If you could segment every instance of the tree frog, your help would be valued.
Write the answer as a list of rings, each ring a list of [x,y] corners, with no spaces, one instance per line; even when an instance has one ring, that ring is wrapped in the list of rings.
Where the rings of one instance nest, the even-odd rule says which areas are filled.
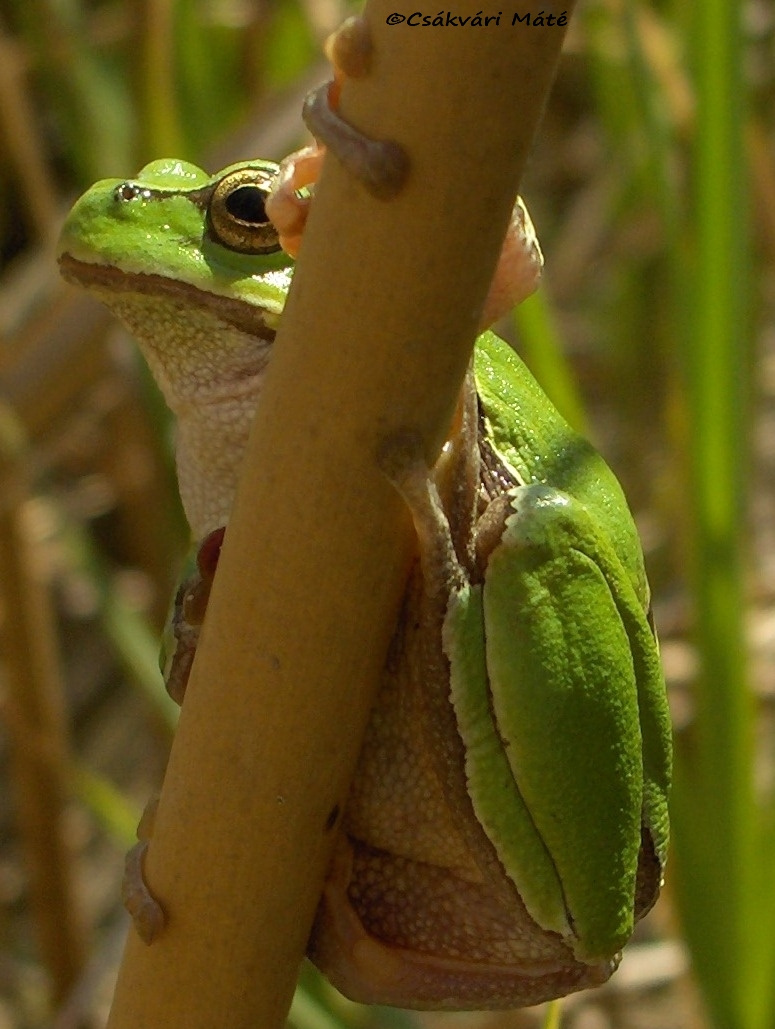
[[[616,967],[619,951],[659,893],[667,847],[670,727],[640,543],[620,485],[599,454],[565,423],[511,347],[489,330],[478,338],[445,450],[432,470],[423,466],[412,431],[386,441],[375,458],[406,500],[417,532],[419,559],[410,578],[307,951],[334,984],[353,999],[422,1008],[484,1008],[525,1006],[604,982]],[[98,182],[74,206],[61,233],[60,262],[65,277],[97,293],[133,330],[178,420],[178,464],[182,497],[199,549],[199,566],[178,592],[168,682],[182,700],[249,427],[293,268],[264,209],[273,182],[280,208],[299,205],[292,159],[281,178],[267,161],[242,162],[212,176],[182,161],[153,161],[133,179]],[[487,317],[506,303],[502,268],[516,285],[511,301],[535,287],[541,258],[523,206],[516,206]],[[137,867],[128,888],[141,933],[150,938],[164,927],[163,907],[146,891]]]

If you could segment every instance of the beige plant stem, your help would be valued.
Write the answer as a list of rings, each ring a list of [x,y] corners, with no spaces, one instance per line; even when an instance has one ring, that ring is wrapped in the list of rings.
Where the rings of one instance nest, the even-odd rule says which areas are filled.
[[[54,607],[40,546],[33,528],[29,475],[32,459],[21,425],[10,407],[0,403],[0,650],[3,666],[3,716],[10,749],[9,769],[14,810],[23,847],[30,902],[36,928],[41,959],[50,980],[52,1001],[62,1001],[82,970],[85,950],[83,931],[73,886],[75,854],[65,831],[64,814],[69,795],[67,776],[68,747],[64,687],[59,662]]]
[[[167,774],[146,866],[148,882],[169,913],[169,928],[149,949],[131,933],[109,1023],[112,1029],[272,1028],[283,1025],[334,838],[333,820],[342,811],[412,555],[411,523],[395,491],[376,466],[375,451],[391,432],[409,427],[419,432],[431,460],[443,444],[525,157],[549,87],[564,33],[561,27],[512,26],[505,10],[501,26],[434,29],[387,25],[397,0],[378,0],[365,8],[375,48],[371,73],[344,86],[342,114],[371,137],[398,139],[412,161],[409,181],[396,200],[376,201],[328,155],[257,420]],[[476,15],[479,5],[460,1],[455,12]]]

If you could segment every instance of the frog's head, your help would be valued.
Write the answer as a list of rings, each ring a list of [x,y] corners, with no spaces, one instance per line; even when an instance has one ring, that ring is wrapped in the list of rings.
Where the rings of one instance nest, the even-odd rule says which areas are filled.
[[[222,316],[262,337],[261,326],[274,330],[283,307],[291,275],[291,259],[281,250],[275,230],[263,209],[277,166],[267,161],[253,161],[232,165],[212,177],[190,163],[174,160],[158,160],[146,165],[134,179],[104,179],[90,188],[76,203],[64,223],[59,244],[59,261],[65,277],[96,292],[113,307],[116,294],[168,295],[185,299],[190,304],[216,303]]]
[[[197,405],[241,402],[247,411],[259,387],[292,276],[292,260],[281,248],[264,206],[277,166],[260,160],[231,165],[212,177],[190,163],[160,159],[147,165],[134,179],[105,179],[92,186],[75,204],[63,226],[59,244],[59,262],[64,277],[96,294],[128,327],[139,342],[170,407],[179,414]]]
[[[59,244],[59,262],[64,277],[94,293],[126,324],[139,343],[170,408],[178,415],[178,469],[181,493],[191,525],[199,535],[224,522],[231,505],[237,473],[292,275],[292,259],[281,249],[276,231],[263,207],[278,166],[259,160],[232,165],[212,177],[185,161],[163,160],[149,164],[133,179],[99,181],[79,199],[65,221]]]

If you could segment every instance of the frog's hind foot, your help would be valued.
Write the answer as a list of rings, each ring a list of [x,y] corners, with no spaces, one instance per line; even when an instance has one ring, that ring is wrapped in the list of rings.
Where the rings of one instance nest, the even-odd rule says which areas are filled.
[[[122,902],[131,916],[138,935],[148,946],[160,935],[166,924],[167,919],[163,908],[150,891],[144,879],[144,860],[152,830],[159,797],[154,797],[148,803],[141,817],[137,832],[139,842],[127,853],[122,888]]]

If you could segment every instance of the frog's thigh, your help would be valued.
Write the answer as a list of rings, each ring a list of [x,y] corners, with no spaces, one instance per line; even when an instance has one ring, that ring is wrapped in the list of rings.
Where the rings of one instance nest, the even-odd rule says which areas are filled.
[[[496,731],[503,741],[515,781],[557,869],[575,931],[590,959],[623,943],[631,932],[634,884],[639,847],[643,786],[642,750],[635,675],[631,647],[612,587],[598,563],[598,541],[588,515],[579,504],[579,523],[570,497],[559,513],[528,502],[521,506],[518,532],[509,532],[490,557],[482,596],[490,699]],[[531,500],[531,488],[517,492],[517,510],[522,499]]]

